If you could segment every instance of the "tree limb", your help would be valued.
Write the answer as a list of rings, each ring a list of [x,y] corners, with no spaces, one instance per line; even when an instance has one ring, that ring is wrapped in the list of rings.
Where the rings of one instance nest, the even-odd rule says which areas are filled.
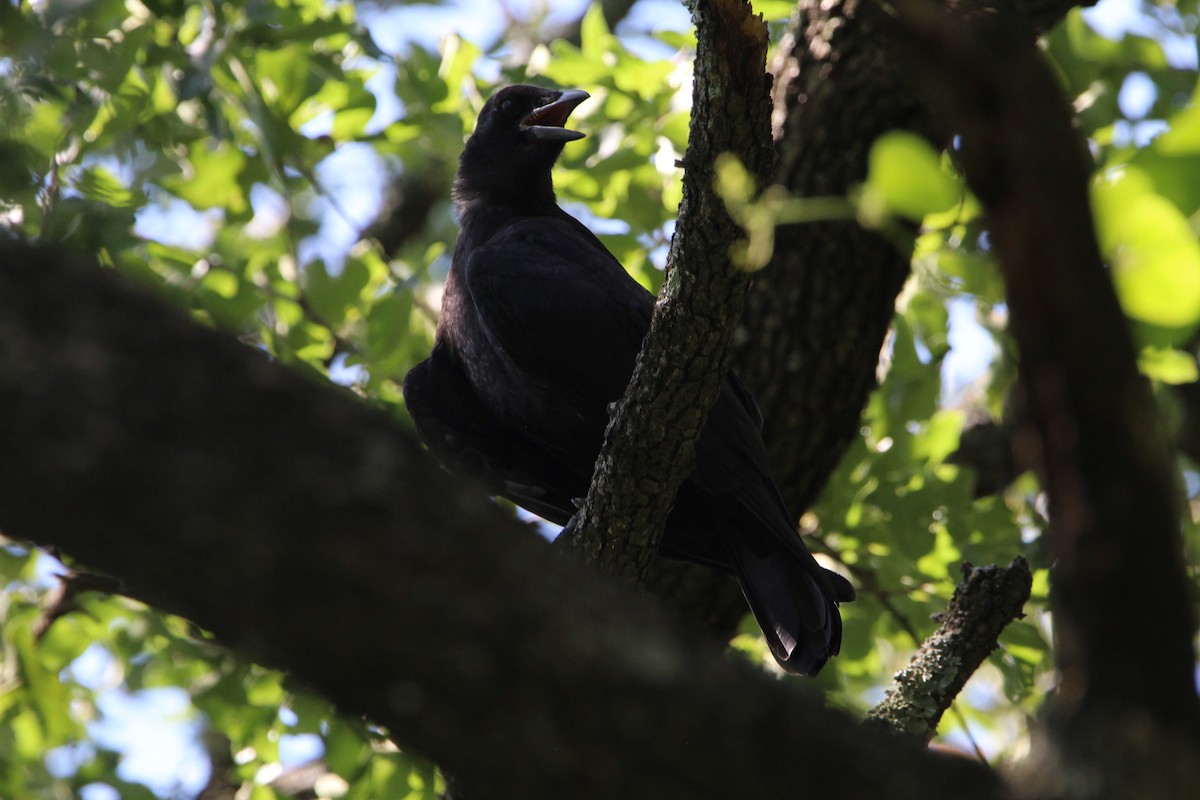
[[[764,435],[776,480],[790,509],[797,515],[812,504],[859,430],[862,409],[876,385],[878,357],[893,317],[895,297],[907,279],[911,255],[852,221],[780,226],[771,265],[755,274],[734,342],[731,364],[756,397],[765,417]],[[852,0],[801,0],[772,64],[776,166],[771,180],[798,197],[844,196],[866,177],[867,154],[878,136],[893,129],[914,130],[942,144],[926,112],[896,64],[891,21],[876,4]],[[743,615],[736,584],[694,565],[658,561],[650,581],[668,590],[651,589],[677,608],[718,609],[705,620],[720,635],[730,635]],[[1013,5],[1043,31],[1080,3],[1070,0],[1017,0]]]
[[[754,276],[734,342],[730,363],[755,396],[765,417],[764,438],[769,449],[773,474],[789,507],[797,516],[814,502],[859,429],[862,409],[875,386],[879,355],[894,314],[895,299],[908,276],[911,255],[851,220],[780,226],[771,263]],[[857,0],[801,0],[772,64],[774,133],[777,161],[771,180],[796,197],[843,197],[865,178],[869,148],[880,135],[894,129],[913,130],[943,144],[928,115],[896,63],[891,20],[876,3]],[[699,574],[683,582],[689,589],[677,590],[679,573],[701,573],[701,566],[658,563],[654,573],[671,572],[662,582],[673,588],[668,601],[679,608],[712,607],[715,593],[726,612],[708,620],[720,634],[732,633],[741,617],[736,584]],[[1015,0],[1014,7],[1043,31],[1080,3],[1070,0]]]
[[[939,721],[968,680],[996,647],[999,635],[1012,620],[1019,618],[1030,593],[1032,575],[1027,561],[1019,557],[1006,567],[991,566],[976,568],[963,564],[963,577],[940,621],[939,628],[921,645],[906,668],[896,675],[894,684],[884,699],[867,713],[865,721],[927,745],[936,733]]]
[[[960,159],[968,183],[985,206],[1007,293],[1030,421],[1015,436],[1019,459],[1040,464],[1050,510],[1049,543],[1059,689],[1050,707],[1050,731],[1065,766],[1078,772],[1069,792],[1078,797],[1180,797],[1195,790],[1200,767],[1194,758],[1129,762],[1152,747],[1194,749],[1200,742],[1200,709],[1194,679],[1194,620],[1182,554],[1174,463],[1146,380],[1138,372],[1130,333],[1098,249],[1087,193],[1092,164],[1053,74],[1040,58],[1030,29],[998,7],[952,19],[913,2],[901,14],[912,71],[931,103],[962,136]]]
[[[612,416],[585,503],[566,533],[568,548],[609,573],[640,584],[656,554],[676,492],[691,471],[696,440],[724,379],[733,334],[749,278],[732,264],[729,247],[742,236],[740,227],[731,219],[713,185],[716,158],[727,151],[736,155],[757,179],[765,178],[772,163],[765,63],[767,27],[744,0],[697,0],[692,6],[698,41],[683,198],[670,252],[668,272],[630,384]]]
[[[862,408],[876,384],[878,356],[893,315],[895,298],[908,275],[911,253],[898,251],[891,243],[852,220],[779,226],[772,262],[757,275],[749,295],[734,357],[735,368],[759,401],[766,421],[764,430],[778,484],[790,508],[798,515],[811,504],[859,429]],[[914,129],[931,136],[918,104],[893,68],[887,19],[873,2],[803,0],[779,47],[773,65],[773,126],[779,160],[772,179],[798,197],[844,197],[865,178],[869,148],[880,135],[895,128]]]
[[[346,391],[307,380],[232,338],[206,329],[92,265],[6,242],[0,245],[0,527],[9,535],[52,546],[121,580],[131,593],[165,611],[182,614],[254,660],[285,669],[349,713],[366,714],[402,744],[446,767],[480,798],[718,798],[806,794],[831,798],[999,798],[997,776],[976,764],[917,751],[864,730],[814,699],[681,635],[655,606],[567,559],[483,498],[481,490],[438,471],[411,435]]]
[[[878,356],[893,316],[894,302],[909,273],[911,255],[853,221],[832,221],[779,227],[772,263],[755,276],[732,356],[735,369],[757,398],[767,421],[764,432],[776,478],[790,508],[798,514],[813,503],[858,430],[862,408],[875,385]],[[797,197],[843,197],[866,177],[867,155],[876,138],[891,130],[909,130],[930,138],[939,148],[947,140],[946,131],[938,129],[895,61],[893,24],[880,3],[851,0],[801,0],[773,61],[774,132],[779,160],[772,180]],[[1014,0],[1013,7],[1043,31],[1080,3],[1070,0]]]

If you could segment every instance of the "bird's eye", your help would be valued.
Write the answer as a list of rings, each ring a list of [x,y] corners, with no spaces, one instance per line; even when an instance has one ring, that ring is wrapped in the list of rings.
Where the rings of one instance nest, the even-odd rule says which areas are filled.
[[[500,110],[507,116],[512,116],[516,114],[518,110],[518,105],[516,101],[512,99],[506,99],[501,103]]]

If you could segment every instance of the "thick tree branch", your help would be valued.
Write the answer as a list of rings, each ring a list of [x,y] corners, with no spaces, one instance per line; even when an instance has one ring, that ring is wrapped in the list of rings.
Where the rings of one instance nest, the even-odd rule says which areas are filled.
[[[755,275],[735,341],[731,364],[755,395],[766,419],[764,431],[774,473],[790,509],[799,516],[816,498],[859,429],[862,408],[875,385],[878,356],[893,317],[894,300],[909,273],[910,253],[898,251],[893,245],[849,220],[780,227],[771,264]],[[879,135],[894,129],[912,130],[942,141],[895,61],[890,20],[874,2],[801,0],[772,66],[777,167],[772,179],[797,197],[843,196],[865,177],[868,150]],[[668,601],[680,608],[726,609],[708,620],[720,633],[731,633],[742,615],[735,583],[697,575],[680,584],[676,576],[704,568],[659,562],[654,572],[670,571],[662,582],[671,588]],[[1017,0],[1013,5],[1042,31],[1080,3],[1069,0]]]
[[[861,410],[875,385],[878,356],[893,315],[895,298],[908,275],[911,253],[898,251],[890,242],[850,220],[783,226],[778,231],[774,258],[751,288],[733,356],[734,367],[757,397],[766,419],[765,435],[777,479],[790,507],[797,515],[814,501],[859,428]],[[899,129],[915,131],[941,144],[946,132],[937,130],[896,63],[891,22],[880,3],[860,0],[802,0],[773,61],[774,127],[779,161],[773,179],[796,197],[841,197],[865,178],[869,148],[884,132]],[[1015,0],[1012,6],[1043,31],[1080,3],[1070,0]]]
[[[961,163],[969,184],[986,207],[998,260],[1007,284],[1013,332],[1020,351],[1020,373],[1028,404],[1029,422],[1015,435],[1016,448],[1033,454],[1026,460],[1040,464],[1050,510],[1049,542],[1059,690],[1051,706],[1051,728],[1065,764],[1089,778],[1073,784],[1073,796],[1179,797],[1195,790],[1200,767],[1194,758],[1129,764],[1156,740],[1169,752],[1172,741],[1195,748],[1200,741],[1200,711],[1194,679],[1193,618],[1179,532],[1180,505],[1171,455],[1146,381],[1137,371],[1133,343],[1097,246],[1087,194],[1091,163],[1054,76],[1041,59],[1029,29],[1015,17],[995,8],[953,21],[913,2],[903,13],[913,71],[933,105],[962,136]]]
[[[748,299],[734,357],[736,369],[758,399],[766,420],[764,432],[777,480],[790,508],[798,515],[811,504],[858,430],[861,411],[876,382],[877,357],[892,319],[895,298],[908,274],[910,255],[851,220],[780,226],[772,262],[757,275]],[[919,106],[893,69],[887,20],[874,2],[803,0],[773,62],[774,133],[779,156],[773,180],[798,197],[843,197],[865,177],[868,151],[879,135],[896,128],[927,130]]]
[[[287,670],[349,712],[366,714],[404,744],[442,764],[480,798],[718,798],[806,794],[830,798],[993,798],[1001,796],[995,776],[979,765],[911,750],[821,707],[818,701],[680,636],[655,607],[568,560],[482,498],[481,492],[438,471],[410,435],[348,393],[308,381],[231,338],[205,329],[93,266],[10,243],[0,245],[0,526],[7,534],[52,546],[119,579],[131,592],[161,609],[184,615],[252,658]]]
[[[670,255],[668,271],[634,375],[610,422],[586,501],[567,533],[568,548],[631,583],[641,583],[654,557],[677,490],[691,470],[696,440],[723,381],[734,329],[740,314],[749,277],[732,264],[729,248],[742,234],[713,187],[716,157],[727,152],[735,154],[758,180],[766,177],[773,160],[770,139],[765,57],[768,40],[766,25],[744,0],[698,0],[691,6],[698,39],[689,143],[685,159],[684,193]]]
[[[862,409],[875,386],[878,356],[893,317],[895,298],[908,276],[911,253],[898,251],[892,244],[849,220],[779,227],[771,265],[755,274],[735,341],[731,364],[755,395],[765,417],[764,437],[770,451],[773,473],[789,507],[798,515],[813,503],[859,429]],[[858,0],[801,0],[772,66],[777,166],[771,179],[797,197],[842,197],[865,178],[869,149],[879,135],[894,129],[912,130],[943,142],[895,61],[890,20],[877,3]],[[671,602],[680,607],[711,606],[711,593],[718,592],[729,612],[711,621],[717,629],[731,633],[740,618],[733,582],[693,580],[686,583],[695,590],[672,593]],[[1043,31],[1080,3],[1070,0],[1016,0],[1013,5]],[[670,565],[672,573],[702,569]]]
[[[883,701],[870,710],[866,716],[868,722],[925,744],[936,734],[939,721],[971,676],[997,646],[999,635],[1010,622],[1020,617],[1024,603],[1029,599],[1032,577],[1027,561],[1019,557],[1006,567],[989,566],[976,568],[963,564],[964,576],[941,619],[938,629],[919,648],[906,668],[896,675],[894,684]]]

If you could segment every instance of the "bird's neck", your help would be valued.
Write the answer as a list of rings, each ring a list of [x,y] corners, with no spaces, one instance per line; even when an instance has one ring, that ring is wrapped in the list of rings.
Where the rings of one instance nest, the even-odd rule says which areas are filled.
[[[461,180],[461,176],[456,180],[453,195],[460,217],[465,220],[470,215],[478,215],[479,211],[500,210],[518,215],[541,215],[558,206],[550,175],[548,173],[543,180],[498,181],[479,185]]]
[[[564,213],[558,206],[552,190],[548,196],[535,201],[528,196],[513,202],[502,202],[486,200],[459,205],[461,236],[469,236],[473,241],[482,242],[490,238],[491,232],[497,230],[516,218],[546,216],[559,216]]]

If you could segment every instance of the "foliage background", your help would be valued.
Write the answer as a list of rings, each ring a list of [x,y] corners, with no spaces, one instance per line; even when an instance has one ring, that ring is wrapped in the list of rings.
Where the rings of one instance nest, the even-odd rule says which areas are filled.
[[[486,13],[480,7],[377,7],[313,0],[244,3],[86,1],[0,4],[0,218],[13,232],[86,251],[295,368],[338,382],[404,418],[398,382],[428,350],[455,227],[448,189],[459,150],[483,101],[498,83],[533,81],[585,88],[593,97],[572,118],[590,136],[568,148],[555,175],[561,201],[591,225],[637,278],[657,289],[681,187],[677,160],[686,146],[691,40],[685,17],[657,2],[640,2],[613,34],[597,6],[574,32],[569,15],[528,7],[497,36],[456,36],[459,21]],[[1000,494],[975,499],[975,474],[952,463],[963,429],[1019,412],[1008,394],[1015,371],[1002,290],[975,202],[960,191],[952,161],[906,139],[877,147],[868,184],[843,203],[866,223],[895,231],[892,213],[924,219],[914,243],[913,275],[899,301],[879,385],[863,415],[861,434],[802,525],[862,586],[859,602],[846,606],[843,655],[814,682],[832,703],[861,711],[880,698],[890,676],[928,633],[954,587],[960,562],[1003,563],[1022,552],[1038,570],[1032,602],[943,724],[942,742],[994,761],[1019,759],[1027,746],[1027,719],[1052,683],[1044,558],[1039,543],[1044,519],[1036,479],[1027,473]],[[0,797],[192,797],[227,774],[254,800],[281,796],[284,765],[322,757],[318,795],[434,797],[441,786],[433,768],[389,744],[383,731],[347,718],[277,674],[240,660],[185,623],[118,597],[89,593],[44,629],[60,564],[13,541],[0,548]],[[1096,157],[1094,201],[1103,249],[1167,419],[1186,436],[1186,388],[1195,382],[1200,293],[1200,106],[1197,102],[1196,4],[1107,1],[1093,13],[1074,12],[1044,39]],[[1193,510],[1186,534],[1195,565],[1200,476],[1185,456],[1179,470]],[[751,620],[733,646],[771,668]],[[780,34],[790,3],[756,3]],[[171,755],[138,756],[171,734],[182,742]],[[148,716],[154,733],[130,734]]]

